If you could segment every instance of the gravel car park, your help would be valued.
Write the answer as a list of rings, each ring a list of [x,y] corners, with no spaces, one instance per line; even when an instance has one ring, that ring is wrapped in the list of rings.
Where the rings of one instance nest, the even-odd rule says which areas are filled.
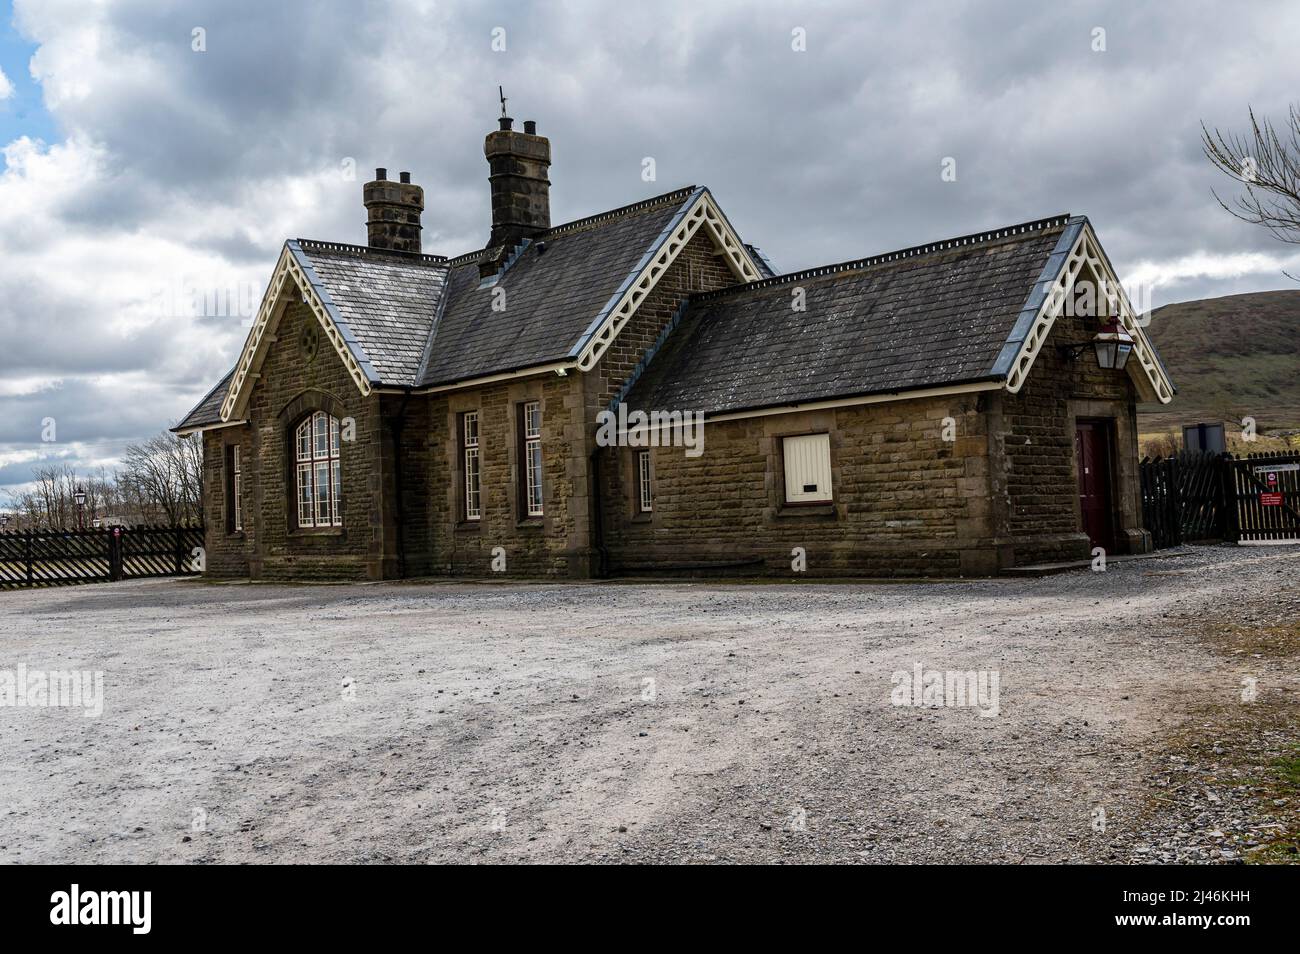
[[[1004,862],[1238,860],[1286,835],[1296,807],[1283,791],[1209,798],[1225,776],[1201,763],[1248,751],[1262,766],[1295,751],[1297,548],[1200,547],[1088,571],[1038,578],[923,583],[655,581],[541,585],[507,581],[318,586],[213,585],[193,580],[140,581],[3,594],[0,670],[103,672],[102,708],[27,704],[3,708],[0,724],[0,859],[7,862],[926,861]],[[929,673],[952,674],[973,693],[959,699]],[[1249,739],[1222,727],[1250,706]],[[923,684],[941,695],[912,698]]]

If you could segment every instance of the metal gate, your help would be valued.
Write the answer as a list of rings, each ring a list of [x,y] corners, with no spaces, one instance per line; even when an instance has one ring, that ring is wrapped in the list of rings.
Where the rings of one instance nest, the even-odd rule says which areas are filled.
[[[1300,453],[1284,454],[1252,454],[1244,458],[1231,459],[1226,490],[1234,505],[1230,509],[1234,521],[1233,536],[1238,542],[1284,540],[1300,540]]]
[[[1224,491],[1233,459],[1210,452],[1184,451],[1168,458],[1144,459],[1140,465],[1141,491],[1144,526],[1152,533],[1154,547],[1161,549],[1196,540],[1233,539],[1230,511],[1233,505]]]
[[[31,531],[0,531],[0,589],[100,582],[132,578],[195,574],[200,572],[193,553],[205,543],[203,527],[175,527],[140,526],[131,528]]]

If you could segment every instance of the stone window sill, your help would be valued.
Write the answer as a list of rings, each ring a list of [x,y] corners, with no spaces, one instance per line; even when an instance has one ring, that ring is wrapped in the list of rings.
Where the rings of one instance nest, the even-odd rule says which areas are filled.
[[[464,520],[457,523],[454,528],[455,532],[460,533],[475,533],[480,532],[482,520]]]
[[[296,528],[288,532],[289,538],[324,538],[341,537],[345,536],[345,528],[339,527],[331,527],[329,528]]]
[[[531,529],[540,531],[543,527],[545,519],[541,516],[535,516],[516,521],[515,528],[526,530]]]
[[[783,504],[777,508],[774,515],[780,519],[801,518],[834,518],[836,514],[835,503],[825,503],[800,505],[796,504]]]

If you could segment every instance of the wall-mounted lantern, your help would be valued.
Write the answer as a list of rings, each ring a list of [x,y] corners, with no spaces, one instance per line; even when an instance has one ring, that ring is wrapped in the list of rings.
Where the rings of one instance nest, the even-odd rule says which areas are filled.
[[[1111,319],[1093,339],[1095,349],[1099,366],[1104,369],[1123,370],[1133,347],[1133,339],[1116,319]]]
[[[1059,345],[1060,352],[1067,360],[1075,361],[1092,345],[1094,349],[1099,367],[1106,370],[1122,370],[1125,366],[1133,347],[1133,339],[1117,320],[1111,318],[1088,344]]]

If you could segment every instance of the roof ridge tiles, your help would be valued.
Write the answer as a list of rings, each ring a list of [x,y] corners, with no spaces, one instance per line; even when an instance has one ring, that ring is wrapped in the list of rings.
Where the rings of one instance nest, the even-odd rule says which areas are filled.
[[[692,185],[633,203],[555,226],[534,237],[533,241],[543,241],[548,237],[575,231],[629,214],[664,205],[669,205],[684,201],[700,188]],[[450,266],[455,267],[477,262],[488,249],[484,247],[446,260]]]
[[[859,270],[881,264],[889,263],[986,243],[999,239],[1066,226],[1072,218],[1068,212],[1054,216],[900,249],[854,260],[819,266],[714,290],[696,293],[691,296],[692,302],[706,302],[745,292],[762,289],[808,278],[816,278],[841,272]]]
[[[336,252],[364,257],[393,257],[410,261],[421,261],[434,264],[447,264],[448,260],[446,256],[427,253],[421,253],[328,241],[298,238],[294,240],[299,247],[306,251]]]
[[[697,190],[697,186],[691,185],[663,194],[552,227],[543,234],[548,236],[577,230],[584,227],[632,213],[665,204],[671,204],[683,201]]]

